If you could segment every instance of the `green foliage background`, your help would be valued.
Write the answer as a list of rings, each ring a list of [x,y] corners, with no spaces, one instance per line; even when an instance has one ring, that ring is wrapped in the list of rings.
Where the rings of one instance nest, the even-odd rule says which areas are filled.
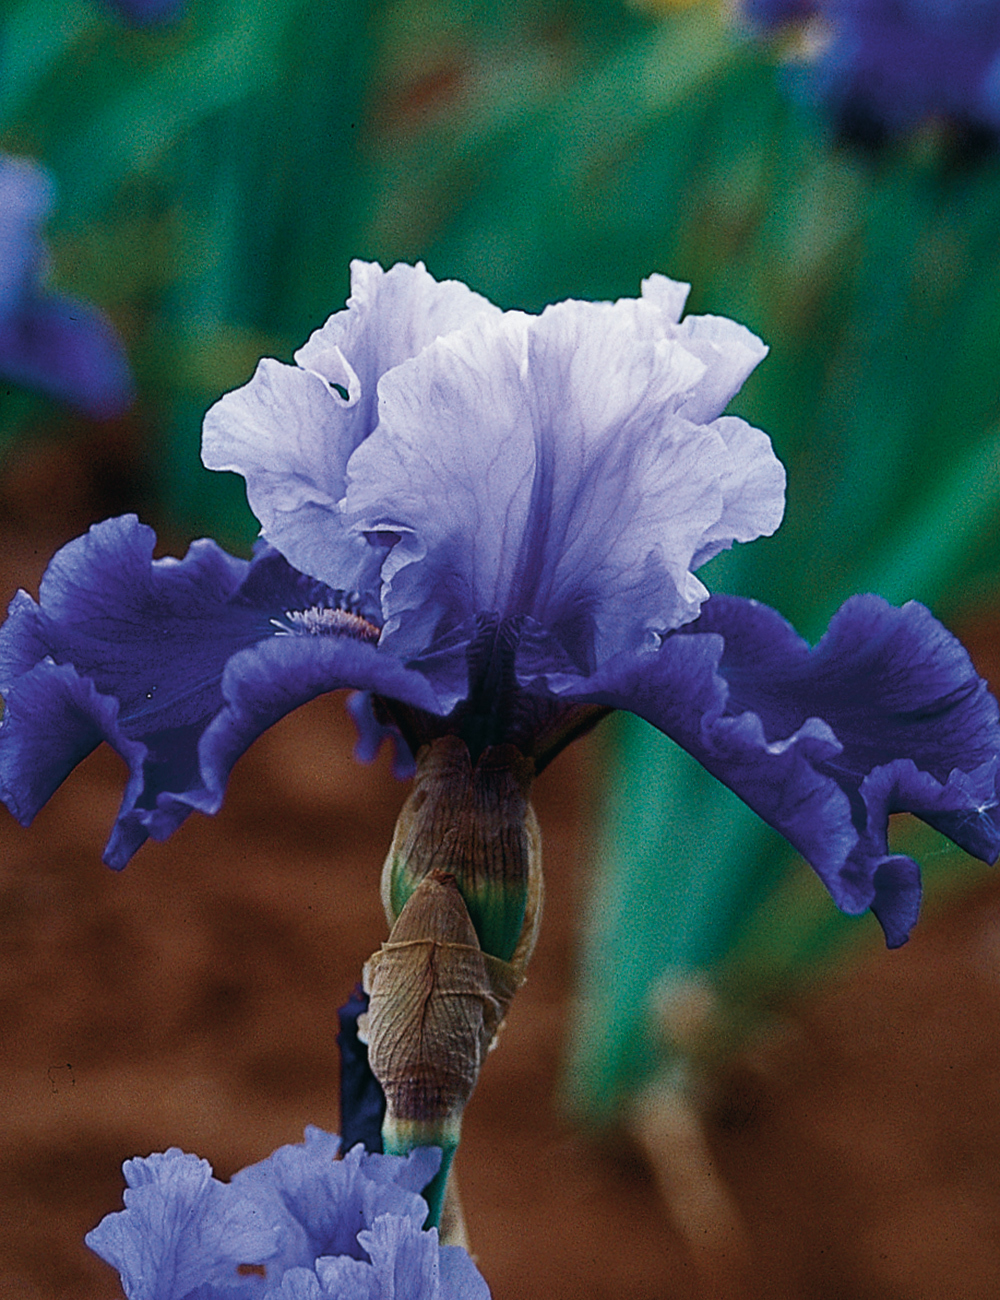
[[[612,0],[375,0],[190,0],[183,20],[162,29],[130,30],[94,0],[6,0],[0,7],[0,148],[43,160],[58,180],[59,206],[50,226],[55,285],[98,301],[124,332],[139,381],[139,422],[160,520],[246,549],[256,530],[238,479],[206,473],[197,459],[202,414],[220,394],[246,381],[261,354],[286,358],[347,296],[349,259],[424,260],[437,277],[458,277],[504,306],[535,310],[558,298],[630,296],[653,269],[693,282],[690,309],[731,315],[764,336],[773,349],[733,407],[769,432],[790,473],[786,523],[775,537],[719,557],[704,574],[711,587],[758,596],[816,639],[840,601],[857,589],[925,601],[952,626],[986,618],[1000,587],[998,436],[1000,429],[1000,166],[994,156],[965,157],[945,128],[930,126],[873,154],[836,142],[825,122],[789,99],[775,54],[710,6],[648,13]],[[567,1096],[583,1115],[606,1117],[662,1053],[647,1031],[649,990],[663,974],[708,971],[737,1016],[753,1013],[836,958],[878,941],[874,922],[843,919],[782,840],[666,741],[635,721],[620,719],[604,741],[609,790],[597,817],[596,863]],[[900,843],[930,865],[934,898],[979,870],[930,832],[903,825]],[[41,397],[0,391],[0,456],[36,434],[52,414]]]

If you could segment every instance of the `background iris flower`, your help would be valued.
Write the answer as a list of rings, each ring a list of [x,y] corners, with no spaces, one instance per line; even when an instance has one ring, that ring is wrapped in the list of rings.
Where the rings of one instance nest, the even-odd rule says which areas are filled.
[[[784,474],[764,433],[721,413],[766,349],[749,331],[721,317],[680,318],[687,287],[654,275],[639,298],[609,303],[562,302],[537,316],[499,311],[457,283],[437,284],[422,267],[354,265],[354,296],[296,355],[296,366],[263,360],[252,381],[210,410],[205,425],[205,463],[243,473],[266,540],[247,563],[202,540],[181,560],[152,560],[154,535],[131,517],[107,521],[59,552],[43,580],[38,604],[21,591],[0,634],[0,687],[8,704],[0,731],[0,786],[8,806],[27,823],[76,763],[104,738],[127,760],[131,774],[105,860],[120,868],[149,835],[162,840],[194,809],[217,811],[233,762],[268,725],[315,695],[349,685],[372,695],[376,715],[364,738],[370,750],[387,727],[413,751],[441,734],[459,735],[475,761],[487,746],[513,742],[538,768],[609,709],[631,710],[676,740],[806,855],[844,912],[875,911],[890,945],[903,943],[918,915],[919,868],[887,847],[888,814],[907,809],[987,861],[1000,851],[996,791],[1000,731],[996,705],[959,643],[919,604],[896,609],[872,595],[847,601],[814,651],[773,611],[752,600],[710,595],[693,571],[726,547],[774,531],[783,512]]]
[[[901,131],[933,116],[996,134],[1000,129],[1000,9],[988,0],[748,0],[744,8],[751,19],[767,27],[807,18],[817,19],[816,52],[800,84],[807,96],[827,103],[845,127],[868,134]]]
[[[428,1207],[419,1194],[440,1163],[440,1153],[425,1147],[406,1159],[353,1149],[339,1160],[339,1138],[309,1126],[303,1144],[283,1146],[265,1160],[237,1172],[227,1184],[214,1178],[208,1162],[176,1149],[124,1162],[126,1209],[109,1215],[86,1237],[89,1247],[119,1270],[127,1300],[333,1300],[367,1300],[392,1295],[398,1300],[488,1300],[490,1290],[463,1248],[439,1245],[437,1230],[422,1231]]]
[[[107,0],[109,7],[130,22],[140,26],[152,25],[172,21],[181,15],[185,7],[184,0]]]
[[[50,395],[98,419],[121,413],[133,399],[132,379],[123,346],[104,315],[82,301],[48,291],[45,285],[49,259],[40,231],[53,202],[54,188],[48,174],[29,160],[0,153],[0,377]]]

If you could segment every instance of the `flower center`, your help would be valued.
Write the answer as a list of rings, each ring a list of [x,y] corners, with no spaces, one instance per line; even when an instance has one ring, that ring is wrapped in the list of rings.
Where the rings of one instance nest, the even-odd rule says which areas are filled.
[[[365,642],[374,643],[379,640],[380,628],[358,613],[343,609],[317,606],[302,610],[287,610],[281,619],[273,618],[270,621],[278,636],[297,635],[346,635]]]

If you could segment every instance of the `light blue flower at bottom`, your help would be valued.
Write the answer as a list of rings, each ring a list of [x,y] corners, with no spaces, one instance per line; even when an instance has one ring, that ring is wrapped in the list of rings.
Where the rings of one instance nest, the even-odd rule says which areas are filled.
[[[176,1149],[125,1162],[125,1210],[108,1215],[85,1239],[90,1248],[119,1271],[127,1300],[490,1300],[488,1287],[463,1248],[439,1245],[437,1230],[422,1231],[428,1208],[419,1192],[437,1172],[441,1153],[434,1148],[419,1149],[406,1158],[368,1153],[359,1145],[339,1160],[339,1138],[310,1126],[304,1144],[281,1147],[268,1159],[238,1172],[228,1184],[215,1179],[209,1162]]]

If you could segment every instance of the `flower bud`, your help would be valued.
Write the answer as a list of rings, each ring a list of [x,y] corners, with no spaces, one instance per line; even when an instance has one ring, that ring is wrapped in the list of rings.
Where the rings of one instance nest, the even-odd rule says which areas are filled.
[[[402,1154],[419,1146],[438,1145],[443,1151],[442,1168],[427,1193],[434,1218],[439,1210],[450,1164],[459,1139],[462,1113],[477,1081],[481,1064],[523,975],[522,969],[483,953],[467,909],[453,875],[434,870],[421,881],[404,906],[387,942],[365,964],[364,981],[370,1000],[367,1021],[369,1063],[386,1096],[386,1114],[382,1131],[385,1152]]]

